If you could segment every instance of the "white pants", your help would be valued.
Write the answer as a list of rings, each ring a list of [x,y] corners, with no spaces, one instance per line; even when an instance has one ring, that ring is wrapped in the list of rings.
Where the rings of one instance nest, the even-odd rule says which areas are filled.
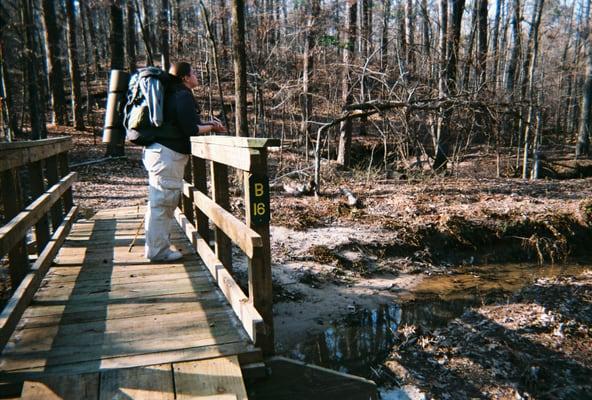
[[[170,245],[170,231],[174,218],[174,210],[178,205],[183,184],[183,178],[185,166],[188,160],[189,156],[174,151],[158,143],[154,143],[143,150],[143,163],[149,175],[149,186],[148,205],[145,217],[145,232],[146,236],[145,247],[145,257],[149,259],[156,259],[162,257],[168,252]]]

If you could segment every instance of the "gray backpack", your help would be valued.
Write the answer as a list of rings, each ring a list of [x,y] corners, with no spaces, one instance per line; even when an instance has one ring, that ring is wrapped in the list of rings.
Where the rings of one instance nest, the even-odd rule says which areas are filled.
[[[123,124],[126,130],[126,136],[128,140],[135,144],[146,146],[153,143],[158,134],[159,128],[163,127],[165,121],[163,116],[165,91],[169,78],[168,73],[156,67],[147,67],[138,70],[130,79],[128,86],[127,101],[124,108],[124,115]]]

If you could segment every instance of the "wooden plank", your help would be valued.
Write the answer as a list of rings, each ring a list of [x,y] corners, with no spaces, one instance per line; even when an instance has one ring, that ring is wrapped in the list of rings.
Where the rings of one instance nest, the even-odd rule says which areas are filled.
[[[42,195],[45,191],[45,187],[42,162],[38,161],[30,164],[29,169],[32,196],[36,198]],[[35,225],[35,232],[37,248],[37,253],[40,254],[47,243],[49,241],[50,235],[48,219],[48,215],[44,214]]]
[[[259,150],[251,148],[237,148],[206,143],[191,142],[191,149],[192,155],[209,161],[213,161],[242,170],[247,171],[258,165],[257,163],[257,159],[260,153]]]
[[[174,377],[177,399],[189,399],[202,398],[202,396],[219,396],[215,398],[225,398],[229,395],[233,398],[240,400],[246,400],[247,396],[238,359],[236,356],[229,356],[217,358],[173,364]]]
[[[25,276],[29,267],[27,243],[24,238],[24,232],[12,245],[0,250],[0,257],[7,253],[9,257],[9,271],[11,282],[11,289],[15,289],[20,283]],[[21,211],[22,205],[22,200],[20,186],[20,182],[15,171],[9,170],[1,172],[1,180],[0,193],[5,216],[8,219],[12,219]]]
[[[183,282],[174,284],[174,281],[160,282],[151,282],[143,284],[119,285],[110,289],[100,288],[101,289],[84,288],[84,290],[75,291],[71,288],[62,289],[49,287],[40,289],[35,297],[35,302],[44,301],[64,301],[80,303],[90,302],[100,299],[107,299],[111,301],[117,299],[131,299],[169,293],[193,293],[198,296],[200,292],[208,291],[210,287],[211,283],[207,281],[204,280],[196,282]]]
[[[6,143],[0,143],[0,171],[17,168],[30,163],[42,160],[68,150],[72,148],[72,141],[70,137],[61,137],[59,138],[45,139],[33,141],[29,141]]]
[[[256,332],[264,332],[264,327],[263,319],[253,306],[229,273],[217,258],[206,242],[199,235],[194,228],[180,211],[176,210],[176,217],[179,224],[185,231],[187,236],[193,243],[196,249],[224,295],[252,341],[256,343]]]
[[[172,368],[171,364],[161,364],[150,366],[106,371],[101,373],[100,383],[100,400],[125,399],[164,400],[173,400],[175,397]]]
[[[211,162],[212,190],[212,200],[225,210],[230,211],[228,187],[228,169],[225,165],[215,162]],[[220,260],[227,270],[232,271],[232,258],[231,243],[230,239],[221,228],[217,227],[215,229],[215,250],[217,258]],[[187,219],[191,222],[190,218]]]
[[[85,280],[83,276],[76,280],[60,281],[49,279],[44,282],[44,289],[56,286],[58,286],[60,290],[56,292],[60,293],[65,291],[78,294],[82,293],[105,292],[133,285],[138,285],[147,284],[155,282],[165,285],[172,282],[177,283],[183,282],[200,285],[211,282],[209,276],[206,271],[199,271],[195,272],[183,272],[176,274],[142,275],[138,275],[108,278]]]
[[[46,314],[34,317],[29,317],[26,312],[22,318],[17,329],[27,329],[45,327],[61,324],[61,325],[76,324],[107,320],[122,319],[155,315],[159,315],[192,312],[195,318],[206,319],[223,311],[228,309],[227,305],[220,301],[220,297],[217,293],[211,292],[199,297],[199,303],[194,298],[190,301],[183,301],[172,303],[153,303],[149,304],[139,303],[128,303],[112,305],[105,307],[95,307],[90,312],[86,310],[84,311],[61,313],[57,311],[61,311],[67,310],[67,306],[53,306],[53,310]]]
[[[262,242],[262,246],[255,249],[254,254],[248,259],[248,272],[249,300],[261,315],[264,321],[263,330],[256,333],[257,340],[255,344],[262,348],[263,354],[270,355],[274,353],[273,311],[272,312],[273,302],[270,243],[269,226],[268,222],[255,224],[252,218],[252,212],[251,207],[255,201],[256,194],[251,192],[251,188],[249,183],[250,173],[245,172],[243,177],[245,198],[245,210],[246,222],[249,227],[254,230],[260,235]],[[262,151],[263,165],[267,165],[266,156],[266,152],[264,148]],[[254,171],[254,174],[266,175],[266,170]],[[269,203],[265,206],[269,209]]]
[[[103,298],[98,300],[81,303],[73,303],[54,301],[33,301],[32,306],[28,308],[25,314],[27,318],[32,318],[53,315],[62,315],[65,319],[70,314],[96,312],[107,309],[109,311],[118,307],[136,307],[140,308],[143,305],[150,306],[155,304],[166,303],[175,304],[185,302],[195,302],[202,298],[206,300],[218,296],[213,287],[209,290],[199,293],[199,297],[193,292],[161,294],[150,296],[144,296],[133,299],[124,298],[120,299],[107,299]]]
[[[75,267],[66,267],[54,266],[48,274],[46,279],[50,280],[52,284],[79,281],[79,282],[98,281],[103,281],[108,279],[112,282],[119,283],[123,283],[126,278],[133,279],[141,279],[149,277],[155,277],[152,279],[162,279],[162,277],[170,276],[179,278],[205,276],[209,276],[201,264],[195,263],[192,265],[182,265],[178,266],[172,265],[156,265],[160,268],[151,268],[146,264],[143,269],[137,269],[135,273],[124,267],[118,267],[116,271],[113,267],[109,268]],[[142,265],[136,265],[137,268]]]
[[[261,362],[262,358],[260,350],[244,341],[229,341],[222,343],[190,347],[155,353],[148,353],[125,356],[117,356],[104,358],[99,361],[95,360],[83,362],[60,364],[48,367],[44,366],[32,367],[22,370],[6,372],[0,372],[0,379],[10,382],[36,378],[50,374],[61,374],[65,373],[72,374],[101,371],[113,369],[134,367],[202,359],[231,355],[237,355],[241,363]]]
[[[272,138],[254,138],[230,136],[223,136],[211,135],[209,136],[199,136],[191,137],[191,142],[196,143],[213,144],[217,145],[235,147],[244,148],[246,147],[251,148],[280,147],[280,140]]]
[[[22,211],[15,216],[5,225],[0,230],[0,254],[5,254],[20,240],[25,236],[28,229],[40,220],[45,217],[50,208],[59,200],[61,195],[72,185],[76,178],[76,173],[72,172],[50,188],[46,193],[40,196]]]
[[[188,348],[212,346],[238,342],[242,339],[232,327],[227,327],[224,331],[219,328],[215,330],[216,336],[204,332],[162,337],[153,337],[116,343],[110,342],[106,344],[88,342],[80,346],[63,347],[57,350],[33,352],[22,354],[4,354],[0,364],[0,377],[8,373],[26,370],[34,370],[41,367],[50,370],[61,365],[93,362],[97,365],[101,365],[103,361],[111,358],[132,357],[145,354],[154,354],[172,351],[181,351]]]
[[[13,294],[0,314],[0,349],[4,347],[17,324],[24,311],[29,304],[33,296],[65,238],[77,214],[78,208],[76,205],[70,211],[62,223],[55,232],[50,241],[33,265],[30,271]]]
[[[203,211],[216,226],[223,230],[226,235],[243,250],[248,257],[252,257],[254,249],[262,246],[262,241],[260,236],[252,229],[247,226],[233,215],[224,209],[203,193],[193,189],[194,201],[197,206]]]
[[[202,262],[193,257],[181,263],[149,263],[145,261],[137,262],[131,262],[127,264],[117,264],[113,265],[95,264],[85,265],[82,261],[77,263],[62,263],[59,259],[49,272],[48,276],[65,277],[72,275],[76,276],[84,270],[84,275],[85,279],[94,279],[95,274],[98,278],[108,276],[115,277],[138,274],[146,275],[188,272],[196,272],[204,269]]]
[[[84,399],[92,400],[98,398],[99,386],[99,373],[91,373],[89,374],[52,376],[43,378],[37,381],[25,381],[23,385],[22,396],[22,400],[51,400],[74,399]]]

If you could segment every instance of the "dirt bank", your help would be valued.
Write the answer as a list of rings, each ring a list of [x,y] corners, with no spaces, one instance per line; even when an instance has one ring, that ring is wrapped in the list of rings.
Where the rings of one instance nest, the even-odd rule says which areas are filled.
[[[414,398],[430,397],[445,399],[489,398],[504,399],[588,399],[592,390],[592,273],[588,272],[580,275],[551,279],[542,279],[520,291],[505,304],[489,305],[467,311],[444,328],[428,331],[420,326],[403,326],[398,329],[396,342],[390,355],[378,373],[378,379],[403,387],[415,387]]]

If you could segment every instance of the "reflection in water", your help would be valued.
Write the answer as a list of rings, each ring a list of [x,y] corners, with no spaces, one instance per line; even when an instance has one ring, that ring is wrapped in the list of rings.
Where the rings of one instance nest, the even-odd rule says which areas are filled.
[[[349,315],[345,320],[334,323],[322,333],[303,343],[298,344],[290,355],[301,360],[344,372],[348,372],[360,375],[368,375],[368,367],[382,361],[387,356],[394,341],[394,334],[401,320],[401,308],[396,305],[381,305],[377,310],[363,310]]]
[[[401,304],[384,304],[373,310],[361,310],[351,314],[344,319],[333,323],[322,333],[314,336],[296,346],[287,356],[329,368],[371,378],[371,368],[382,363],[389,353],[394,342],[395,333],[399,325],[416,325],[429,330],[448,325],[449,321],[460,316],[469,308],[498,301],[507,301],[512,293],[530,284],[536,279],[542,277],[553,277],[568,274],[578,274],[591,267],[578,265],[564,266],[507,265],[469,267],[453,275],[437,276],[424,279]]]

